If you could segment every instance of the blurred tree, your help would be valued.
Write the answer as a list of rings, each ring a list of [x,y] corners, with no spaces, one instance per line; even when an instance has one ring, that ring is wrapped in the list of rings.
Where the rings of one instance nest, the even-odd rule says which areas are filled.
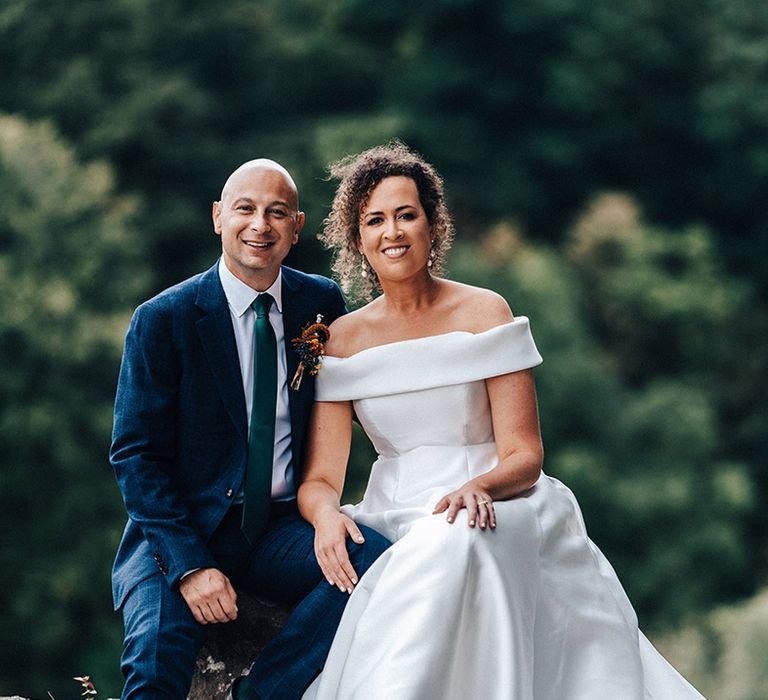
[[[304,244],[292,256],[304,267],[322,269],[325,258],[313,236],[330,198],[330,186],[317,182],[328,156],[324,143],[359,146],[362,133],[371,132],[365,146],[392,135],[395,126],[386,118],[383,129],[358,117],[373,108],[374,100],[358,101],[376,66],[369,57],[335,36],[333,4],[305,3],[296,10],[273,0],[257,4],[249,0],[233,0],[222,6],[196,0],[181,2],[76,0],[64,3],[10,0],[0,8],[0,108],[33,116],[53,116],[62,131],[86,157],[107,157],[115,165],[121,189],[142,193],[147,204],[141,223],[161,288],[209,265],[219,246],[212,233],[204,245],[204,234],[210,231],[210,203],[217,198],[226,176],[245,159],[258,156],[277,158],[296,175],[309,216]],[[352,112],[348,128],[340,127],[333,117]],[[339,129],[351,138],[343,142],[332,133]],[[316,143],[320,148],[322,164],[315,155]]]
[[[588,290],[588,312],[624,374],[635,384],[659,375],[673,376],[680,371],[709,374],[732,341],[737,327],[749,309],[746,284],[723,274],[722,265],[718,265],[711,234],[702,227],[673,232],[652,228],[640,222],[639,210],[630,198],[620,195],[603,195],[595,199],[571,231],[568,252],[584,279]],[[719,382],[730,383],[731,377],[725,372]]]
[[[327,161],[396,135],[426,153],[450,183],[457,216],[474,235],[502,216],[520,218],[533,238],[557,240],[582,204],[594,191],[617,188],[632,192],[653,218],[673,225],[702,220],[714,231],[733,268],[750,274],[765,294],[768,290],[753,253],[767,250],[768,220],[759,199],[768,187],[768,48],[768,8],[758,0],[686,0],[675,3],[590,1],[479,0],[369,3],[358,0],[299,0],[295,2],[232,0],[218,5],[197,1],[6,0],[0,9],[0,110],[51,117],[87,157],[107,157],[115,164],[121,187],[142,192],[150,205],[142,223],[158,261],[160,285],[183,278],[206,263],[217,249],[212,237],[207,248],[188,246],[190,233],[198,234],[224,177],[241,161],[256,154],[277,157],[298,175],[309,214],[308,233],[315,231],[330,200],[331,188],[317,179]],[[296,249],[296,260],[309,267],[325,260],[315,244]]]
[[[696,395],[702,400],[700,419],[710,414],[698,432],[692,432],[682,442],[690,449],[712,449],[724,460],[736,460],[749,466],[750,479],[757,493],[768,493],[768,453],[765,438],[768,433],[768,417],[764,409],[764,388],[768,382],[768,316],[750,284],[726,273],[710,233],[699,226],[674,232],[643,224],[637,206],[624,195],[604,195],[597,197],[571,230],[568,254],[581,275],[586,292],[584,309],[596,334],[627,382],[646,393],[649,402],[661,400],[664,385],[678,388],[678,398],[672,391],[667,395],[672,402],[686,396],[689,407],[696,405]],[[748,588],[765,575],[768,550],[765,537],[768,516],[761,507],[750,508],[748,538],[751,569],[743,574]],[[659,452],[673,455],[681,446],[659,443]],[[639,429],[643,422],[639,413],[635,420],[638,440],[643,437]],[[679,429],[686,421],[671,410]],[[664,413],[663,401],[655,409]]]
[[[768,208],[764,205],[768,173],[768,4],[751,0],[708,0],[709,11],[699,19],[707,35],[707,51],[702,69],[709,77],[696,96],[696,128],[705,145],[707,164],[702,170],[692,169],[687,172],[692,179],[691,194],[701,206],[700,216],[725,233],[722,246],[733,268],[750,276],[758,285],[763,301],[768,300],[768,279],[764,272],[764,262],[768,257]]]
[[[768,667],[765,663],[765,650],[768,646],[768,591],[764,589],[752,598],[735,605],[718,607],[706,615],[677,631],[653,640],[666,658],[674,658],[677,667],[707,698],[726,698],[730,700],[764,700],[768,695]]]
[[[48,123],[29,123],[16,117],[0,116],[0,413],[0,568],[9,577],[0,594],[4,638],[0,650],[0,685],[42,697],[50,690],[59,698],[71,695],[71,677],[82,671],[116,683],[121,624],[111,608],[107,565],[113,557],[125,515],[107,460],[114,386],[128,313],[150,283],[146,265],[142,264],[142,243],[134,226],[139,201],[116,194],[112,170],[102,162],[83,163]]]
[[[608,0],[559,0],[555,2],[493,0],[427,1],[415,8],[406,0],[396,0],[371,8],[370,3],[354,0],[346,3],[338,25],[347,40],[378,54],[380,68],[374,88],[382,106],[404,115],[404,135],[435,161],[451,186],[459,216],[472,214],[475,234],[498,216],[521,217],[533,238],[557,239],[581,204],[595,191],[612,187],[631,191],[654,218],[674,224],[703,219],[722,233],[733,262],[757,275],[748,247],[757,244],[765,251],[766,215],[756,199],[768,186],[768,79],[768,9],[756,0],[659,3],[640,1],[617,4]]]

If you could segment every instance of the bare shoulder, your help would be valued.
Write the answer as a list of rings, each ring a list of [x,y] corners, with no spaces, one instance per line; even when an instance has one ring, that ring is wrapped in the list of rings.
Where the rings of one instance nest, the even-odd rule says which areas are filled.
[[[501,295],[491,290],[456,282],[449,282],[451,298],[450,304],[461,326],[470,332],[477,333],[485,331],[497,326],[512,322],[514,317],[509,305]]]
[[[376,300],[363,307],[337,318],[329,327],[330,336],[325,348],[328,355],[336,357],[348,357],[359,351],[363,345],[364,339],[369,336],[369,330],[374,322]]]

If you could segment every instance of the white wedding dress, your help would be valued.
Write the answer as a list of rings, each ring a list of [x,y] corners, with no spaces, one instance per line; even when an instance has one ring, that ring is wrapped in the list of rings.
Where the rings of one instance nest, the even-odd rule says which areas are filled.
[[[439,498],[498,463],[485,378],[533,367],[541,362],[525,317],[479,334],[456,332],[373,347],[346,358],[325,357],[317,381],[317,401],[353,400],[358,418],[378,452],[362,502],[341,509],[356,521],[374,528],[395,543],[364,575],[350,598],[323,671],[304,695],[305,700],[681,700],[703,697],[678,674],[638,630],[636,615],[610,564],[588,538],[578,504],[568,487],[544,474],[530,490],[511,500],[496,502],[497,530],[468,529],[465,509],[451,525],[444,514],[431,515]]]

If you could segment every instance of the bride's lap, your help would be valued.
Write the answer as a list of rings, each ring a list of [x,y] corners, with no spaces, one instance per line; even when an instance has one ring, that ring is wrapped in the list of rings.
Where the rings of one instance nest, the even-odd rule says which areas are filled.
[[[479,526],[469,527],[467,510],[463,509],[458,512],[453,523],[448,522],[445,513],[429,515],[419,519],[412,524],[406,536],[419,540],[424,550],[454,558],[473,552],[490,554],[492,556],[503,556],[505,560],[535,556],[541,541],[541,531],[537,511],[526,499],[517,499],[494,503],[497,526],[492,530],[489,526],[482,530]]]

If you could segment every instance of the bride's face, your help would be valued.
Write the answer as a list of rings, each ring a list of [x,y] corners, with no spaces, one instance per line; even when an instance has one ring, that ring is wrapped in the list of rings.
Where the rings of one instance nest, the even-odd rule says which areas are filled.
[[[411,178],[403,176],[393,176],[384,179],[372,190],[361,216],[359,230],[359,248],[382,281],[404,279],[426,268],[432,237],[431,227],[420,201],[417,186]]]

